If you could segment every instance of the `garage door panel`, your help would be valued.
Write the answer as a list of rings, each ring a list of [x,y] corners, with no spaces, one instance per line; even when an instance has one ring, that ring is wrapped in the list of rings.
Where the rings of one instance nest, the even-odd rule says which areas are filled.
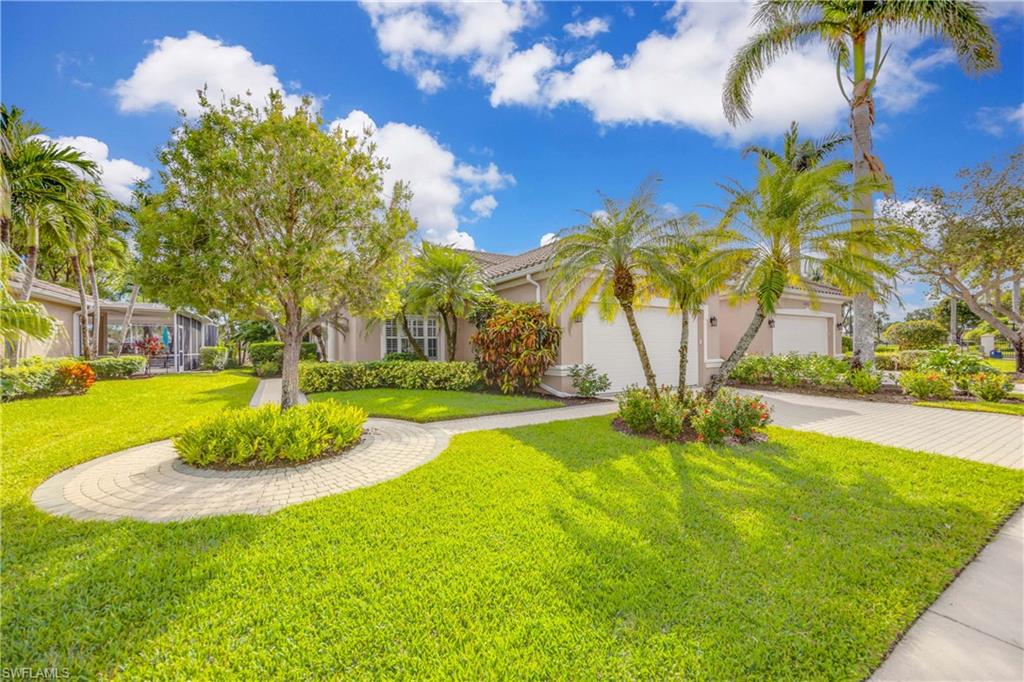
[[[584,363],[593,364],[598,371],[608,374],[612,384],[611,391],[620,391],[631,385],[645,385],[645,380],[637,351],[624,315],[620,313],[611,323],[601,320],[593,306],[584,317]],[[636,310],[635,315],[654,371],[659,384],[674,385],[678,379],[678,351],[681,328],[681,319],[678,314],[670,314],[666,308],[646,307]],[[696,322],[691,317],[687,383],[696,385],[699,369],[697,362],[699,356]]]
[[[772,350],[773,354],[797,353],[802,354],[828,354],[828,318],[817,316],[785,315],[776,315],[775,320],[775,325],[772,329]]]

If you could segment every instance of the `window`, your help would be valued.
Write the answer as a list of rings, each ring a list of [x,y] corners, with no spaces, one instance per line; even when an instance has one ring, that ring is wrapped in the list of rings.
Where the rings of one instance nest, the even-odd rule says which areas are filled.
[[[431,360],[438,360],[438,323],[436,318],[431,316],[407,316],[407,321],[410,333],[415,338],[426,355]],[[396,320],[390,320],[385,323],[384,335],[385,341],[385,354],[401,352],[412,352],[412,348],[408,338],[404,334],[400,323]]]

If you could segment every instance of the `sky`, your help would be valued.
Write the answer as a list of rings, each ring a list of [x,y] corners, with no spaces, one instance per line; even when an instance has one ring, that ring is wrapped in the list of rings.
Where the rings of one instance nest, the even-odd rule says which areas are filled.
[[[259,101],[275,88],[293,105],[310,96],[327,124],[372,137],[391,164],[387,179],[409,181],[422,238],[500,253],[519,253],[582,221],[599,205],[600,193],[625,200],[648,176],[659,176],[659,200],[668,212],[695,211],[703,215],[725,200],[717,184],[731,178],[749,184],[756,169],[740,152],[746,144],[776,145],[792,119],[805,135],[819,136],[848,127],[848,108],[836,84],[834,64],[819,45],[806,44],[774,65],[754,90],[752,121],[733,128],[721,112],[721,84],[732,54],[750,35],[751,6],[743,3],[477,3],[473,4],[279,3],[34,3],[4,1],[0,7],[0,90],[4,104],[19,106],[53,138],[81,149],[101,164],[104,182],[114,195],[125,199],[136,178],[159,186],[158,153],[178,121],[178,111],[197,112],[196,90],[205,86],[214,97],[246,94]],[[876,96],[876,151],[893,177],[898,197],[926,185],[954,185],[956,170],[998,157],[1024,141],[1024,2],[990,3],[988,19],[1001,43],[1001,69],[984,75],[966,76],[946,46],[908,33],[886,36],[893,47],[879,78]],[[924,286],[908,282],[901,290],[908,309],[924,304]]]

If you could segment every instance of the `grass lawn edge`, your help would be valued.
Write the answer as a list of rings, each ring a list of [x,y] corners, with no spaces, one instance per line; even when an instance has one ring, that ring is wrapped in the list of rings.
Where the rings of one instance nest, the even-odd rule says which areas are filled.
[[[913,403],[914,406],[945,409],[983,413],[1000,414],[1024,417],[1024,404],[997,403],[980,401],[976,402],[958,401],[918,401]]]

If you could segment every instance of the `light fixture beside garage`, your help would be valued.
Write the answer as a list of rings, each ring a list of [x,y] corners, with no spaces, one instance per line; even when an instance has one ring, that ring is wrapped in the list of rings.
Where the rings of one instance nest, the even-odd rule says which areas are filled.
[[[768,321],[768,325],[770,328],[774,328],[775,326],[775,320],[774,318],[770,318]]]
[[[718,318],[713,315],[709,318],[708,323],[710,327],[717,327],[718,322]]]

